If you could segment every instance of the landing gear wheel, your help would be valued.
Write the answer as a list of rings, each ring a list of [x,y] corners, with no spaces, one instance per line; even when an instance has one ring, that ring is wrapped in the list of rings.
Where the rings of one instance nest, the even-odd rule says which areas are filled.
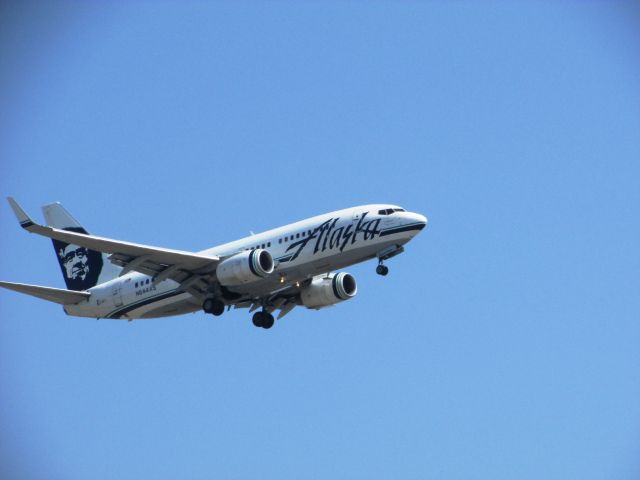
[[[386,266],[382,264],[381,264],[376,267],[376,273],[382,276],[386,276],[389,272],[389,268]]]
[[[262,327],[263,323],[263,312],[255,312],[252,318],[252,323],[257,327]]]
[[[262,328],[266,329],[270,329],[274,324],[274,318],[272,314],[264,312],[263,315]]]
[[[213,298],[206,298],[203,303],[203,309],[205,313],[212,314],[215,316],[220,316],[224,311],[225,306],[223,302],[217,299]]]
[[[267,312],[259,311],[254,314],[252,319],[252,323],[257,327],[261,327],[265,329],[270,329],[274,324],[274,316]]]
[[[211,313],[215,316],[219,316],[223,314],[225,309],[225,305],[222,301],[218,300],[214,302],[214,307]]]

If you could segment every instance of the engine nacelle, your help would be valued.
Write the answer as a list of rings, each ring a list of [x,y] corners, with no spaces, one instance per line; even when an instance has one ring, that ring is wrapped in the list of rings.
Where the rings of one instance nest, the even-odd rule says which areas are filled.
[[[309,285],[301,289],[301,302],[308,308],[317,309],[329,306],[354,297],[357,292],[357,284],[355,279],[351,274],[344,272],[333,273],[328,276],[318,277],[314,278]]]
[[[219,283],[224,286],[235,286],[245,284],[265,277],[272,273],[274,269],[274,262],[272,256],[268,251],[260,249],[255,249],[248,251],[244,251],[224,260],[217,266],[216,273]]]

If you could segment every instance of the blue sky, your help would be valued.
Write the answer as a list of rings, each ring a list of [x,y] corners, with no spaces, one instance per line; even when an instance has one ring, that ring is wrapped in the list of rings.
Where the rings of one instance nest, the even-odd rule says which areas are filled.
[[[374,262],[352,267],[360,288],[356,299],[322,312],[297,309],[268,332],[254,328],[244,310],[214,318],[202,314],[133,323],[67,318],[58,306],[7,291],[0,291],[0,477],[13,479],[266,478],[632,479],[640,475],[639,273],[640,269],[640,48],[638,8],[622,2],[279,2],[1,4],[0,9],[0,188],[40,219],[39,206],[58,199],[94,234],[195,251],[322,212],[370,202],[396,203],[429,216],[429,225],[390,266],[389,277],[375,276]],[[64,286],[49,241],[20,231],[6,202],[0,209],[3,252],[0,279],[60,287]]]

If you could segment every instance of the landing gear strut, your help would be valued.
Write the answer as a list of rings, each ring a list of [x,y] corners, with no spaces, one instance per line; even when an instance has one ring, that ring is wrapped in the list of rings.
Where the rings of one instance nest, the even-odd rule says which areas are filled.
[[[382,276],[386,276],[389,272],[389,268],[387,266],[383,265],[382,260],[379,265],[376,268],[376,273]]]
[[[397,255],[401,254],[405,250],[402,246],[397,244],[393,244],[385,248],[379,252],[377,254],[379,264],[376,269],[376,273],[382,276],[386,276],[389,272],[389,268],[384,265],[383,262]]]
[[[252,321],[255,327],[261,327],[265,329],[270,329],[274,324],[274,319],[273,315],[265,311],[257,311],[253,316]]]
[[[215,298],[208,298],[204,300],[202,307],[205,313],[212,314],[215,316],[220,316],[224,311],[225,306],[223,302]]]

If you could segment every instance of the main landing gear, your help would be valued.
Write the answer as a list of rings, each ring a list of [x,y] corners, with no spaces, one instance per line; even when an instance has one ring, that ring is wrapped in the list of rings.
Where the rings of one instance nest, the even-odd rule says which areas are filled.
[[[222,301],[215,298],[208,298],[204,300],[202,307],[205,313],[212,314],[215,316],[220,316],[224,311],[225,305]]]
[[[389,272],[389,268],[383,264],[381,260],[379,264],[376,268],[376,273],[382,276],[386,276]]]
[[[272,314],[268,312],[264,311],[259,311],[254,314],[252,320],[253,324],[257,327],[261,327],[265,329],[270,329],[274,324],[274,318]]]
[[[265,329],[270,329],[275,324],[274,316],[270,313],[264,310],[255,312],[252,319],[253,323],[256,327],[261,327]],[[225,304],[220,300],[216,298],[206,298],[203,302],[202,308],[205,313],[214,315],[215,316],[220,316],[224,312]]]

